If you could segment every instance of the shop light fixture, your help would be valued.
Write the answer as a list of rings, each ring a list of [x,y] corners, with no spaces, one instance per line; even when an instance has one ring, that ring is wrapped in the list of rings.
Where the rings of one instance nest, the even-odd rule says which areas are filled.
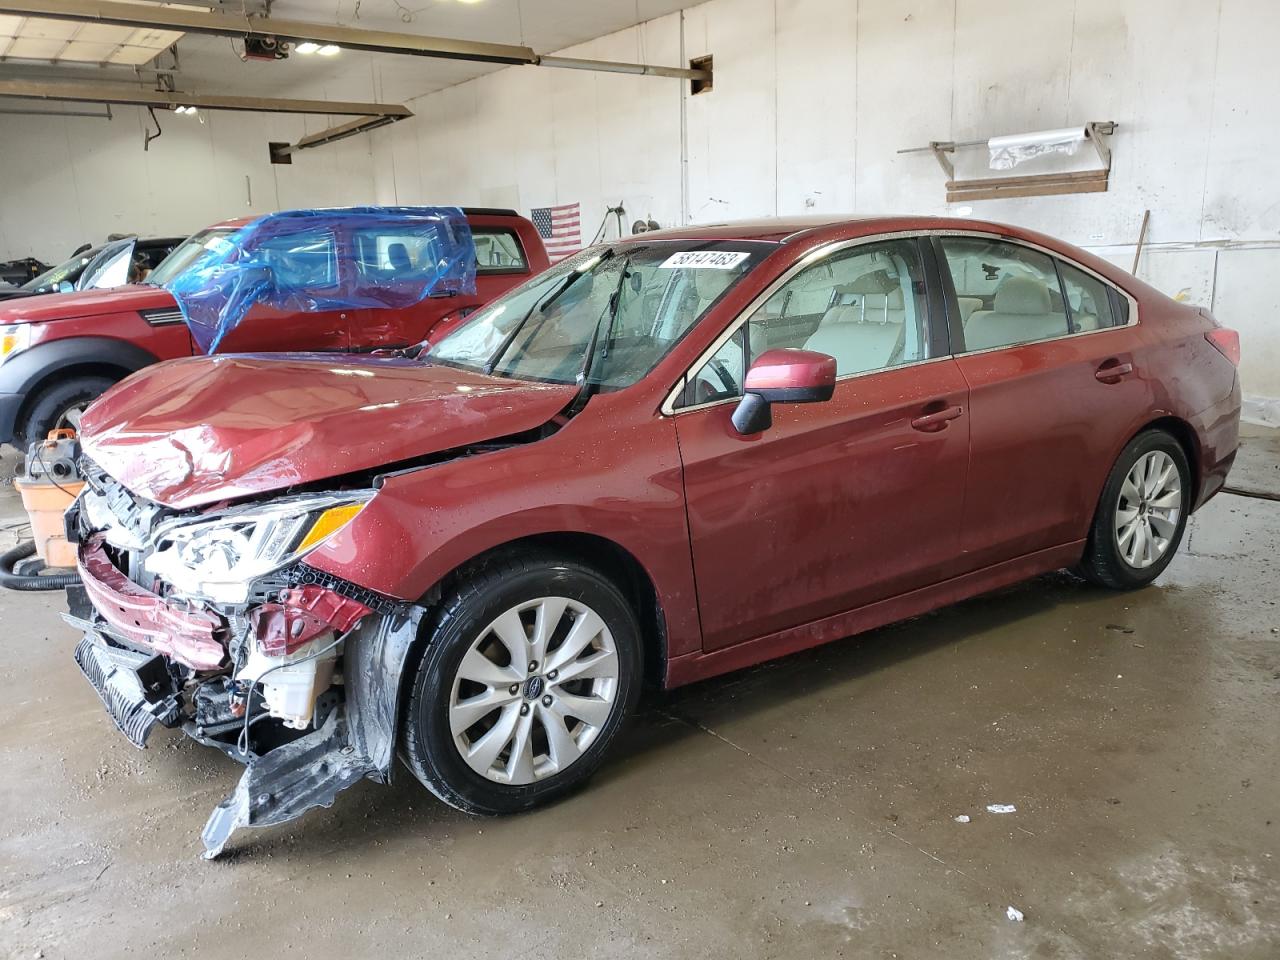
[[[303,41],[294,45],[293,49],[296,53],[304,55],[316,54],[327,57],[336,55],[342,50],[339,45],[330,43],[322,45],[313,41]]]

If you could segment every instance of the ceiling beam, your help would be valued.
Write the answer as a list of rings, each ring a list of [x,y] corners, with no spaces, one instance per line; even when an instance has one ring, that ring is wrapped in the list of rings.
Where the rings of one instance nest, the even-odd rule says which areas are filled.
[[[710,71],[607,61],[593,61],[540,56],[527,46],[478,42],[264,17],[117,2],[113,0],[0,0],[0,14],[7,14],[153,28],[197,34],[237,37],[269,37],[292,42],[308,41],[370,52],[515,65],[523,64],[705,80],[710,79]]]
[[[203,109],[297,114],[348,115],[366,118],[383,118],[387,123],[413,116],[409,108],[400,104],[231,96],[160,91],[138,88],[110,88],[100,84],[39,82],[15,80],[0,80],[0,98],[15,98],[86,103],[100,103],[170,109],[179,106],[193,106]]]

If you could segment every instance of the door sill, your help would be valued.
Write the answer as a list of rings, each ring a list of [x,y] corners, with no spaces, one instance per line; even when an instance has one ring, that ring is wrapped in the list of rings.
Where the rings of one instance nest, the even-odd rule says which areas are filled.
[[[1083,554],[1085,540],[1079,540],[1012,559],[926,587],[859,607],[852,610],[710,652],[686,654],[669,660],[665,686],[672,688],[750,666],[874,629],[884,625],[920,615],[977,595],[1075,564]]]

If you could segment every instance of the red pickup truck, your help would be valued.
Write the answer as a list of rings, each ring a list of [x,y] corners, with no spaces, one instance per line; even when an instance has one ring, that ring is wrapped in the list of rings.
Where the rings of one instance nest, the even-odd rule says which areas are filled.
[[[57,427],[77,428],[82,410],[110,386],[148,364],[201,354],[175,298],[165,287],[206,251],[252,221],[252,217],[223,221],[193,235],[176,249],[142,283],[107,290],[51,295],[0,305],[0,441],[21,446]],[[303,351],[364,352],[408,346],[440,334],[480,306],[550,265],[542,240],[531,222],[510,209],[463,208],[477,252],[475,293],[427,297],[410,307],[291,311],[258,304],[219,343],[216,353]],[[413,270],[406,249],[411,237],[398,241],[390,221],[373,239],[363,230],[359,241],[378,250],[377,263],[351,249],[357,239],[341,228],[335,232],[331,248],[336,272],[340,263],[376,272],[378,282],[394,281],[396,269]]]

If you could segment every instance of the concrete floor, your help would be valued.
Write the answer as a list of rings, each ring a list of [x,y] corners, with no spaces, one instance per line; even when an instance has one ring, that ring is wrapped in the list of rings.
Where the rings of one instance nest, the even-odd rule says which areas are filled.
[[[212,864],[197,860],[199,828],[239,775],[235,763],[161,730],[141,753],[117,734],[70,658],[73,635],[57,618],[60,596],[0,592],[0,891],[0,944],[15,957],[242,956],[423,957],[795,957],[1275,958],[1280,955],[1280,503],[1224,494],[1194,518],[1183,552],[1155,587],[1116,595],[1055,575],[775,664],[651,698],[603,770],[584,793],[548,810],[507,820],[472,820],[437,803],[405,771],[390,789],[364,782],[297,824],[237,838],[233,855]],[[992,815],[987,804],[1013,804],[1017,812]],[[13,499],[0,497],[0,515],[13,516]],[[1025,913],[1021,924],[1005,917],[1008,905]]]

